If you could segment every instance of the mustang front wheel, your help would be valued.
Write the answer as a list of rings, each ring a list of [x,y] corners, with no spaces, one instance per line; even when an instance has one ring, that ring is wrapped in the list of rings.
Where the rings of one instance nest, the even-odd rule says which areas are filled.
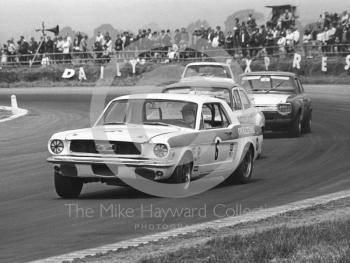
[[[192,175],[192,159],[186,156],[184,156],[176,168],[170,179],[171,183],[177,184],[181,184],[185,183],[188,188]]]
[[[54,178],[55,188],[56,192],[60,197],[65,198],[77,198],[80,194],[82,189],[83,183],[79,178],[76,178],[64,176],[59,173],[59,172],[55,171]]]

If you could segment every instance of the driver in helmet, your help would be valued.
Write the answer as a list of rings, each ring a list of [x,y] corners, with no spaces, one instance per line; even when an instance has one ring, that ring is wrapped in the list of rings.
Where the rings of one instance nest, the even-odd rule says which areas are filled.
[[[181,112],[182,112],[183,120],[186,125],[191,128],[195,128],[196,116],[196,108],[195,104],[191,103],[190,104],[186,104],[183,108]]]

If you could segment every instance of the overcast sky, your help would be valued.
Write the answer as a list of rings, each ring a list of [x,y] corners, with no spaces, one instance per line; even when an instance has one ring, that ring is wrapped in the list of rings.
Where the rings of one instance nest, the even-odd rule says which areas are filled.
[[[94,28],[104,23],[109,23],[118,29],[128,29],[135,30],[142,26],[151,22],[157,23],[161,27],[173,29],[177,27],[186,26],[191,22],[198,19],[205,19],[212,25],[223,25],[227,16],[238,10],[249,8],[253,8],[257,11],[268,15],[268,9],[263,6],[273,3],[296,3],[300,8],[300,14],[302,19],[309,21],[313,18],[317,20],[319,13],[327,10],[331,11],[340,12],[346,8],[350,9],[348,0],[268,0],[164,0],[0,0],[1,13],[0,16],[0,42],[13,37],[17,40],[20,35],[31,36],[39,36],[39,33],[35,34],[34,30],[41,27],[41,22],[44,21],[47,27],[54,27],[57,23],[61,27],[70,26],[75,30],[79,30],[87,33],[91,35]]]

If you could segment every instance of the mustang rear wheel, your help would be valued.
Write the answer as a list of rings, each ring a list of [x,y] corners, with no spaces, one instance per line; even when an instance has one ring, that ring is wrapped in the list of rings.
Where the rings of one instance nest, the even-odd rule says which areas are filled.
[[[83,182],[78,178],[69,177],[61,175],[59,172],[55,171],[54,178],[55,188],[56,192],[60,197],[65,198],[75,198],[79,197],[80,194],[83,186]]]

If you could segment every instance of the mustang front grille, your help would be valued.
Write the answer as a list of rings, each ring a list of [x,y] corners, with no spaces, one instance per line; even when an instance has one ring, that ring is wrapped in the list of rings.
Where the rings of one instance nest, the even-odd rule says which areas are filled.
[[[70,149],[72,152],[83,153],[90,153],[94,154],[101,153],[111,154],[126,155],[137,155],[141,154],[141,145],[138,143],[119,141],[104,141],[84,140],[72,140],[70,145]]]

